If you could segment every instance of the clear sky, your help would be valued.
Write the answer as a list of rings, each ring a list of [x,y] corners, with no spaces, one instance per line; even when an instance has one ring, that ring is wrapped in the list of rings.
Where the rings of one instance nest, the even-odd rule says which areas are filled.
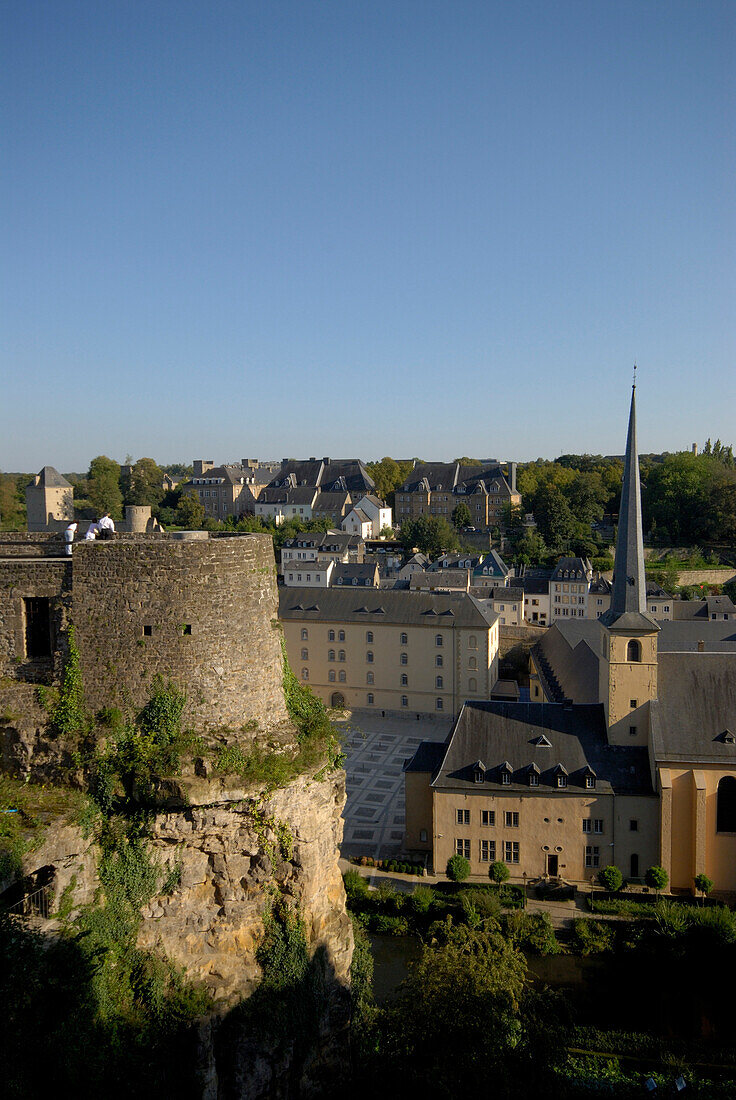
[[[4,0],[0,49],[0,469],[82,471],[96,454],[151,456],[162,462],[315,455],[531,458],[569,452],[623,452],[632,361],[639,361],[638,408],[640,450],[677,450],[710,436],[736,443],[736,198],[736,4],[729,2],[496,0],[170,0]]]

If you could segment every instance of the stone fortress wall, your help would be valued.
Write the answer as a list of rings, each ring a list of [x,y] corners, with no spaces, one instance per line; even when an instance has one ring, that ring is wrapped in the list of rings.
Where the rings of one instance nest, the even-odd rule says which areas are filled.
[[[46,556],[56,543],[52,535],[38,543],[23,539],[0,546],[0,674],[7,680],[30,682],[57,678],[61,670],[66,626],[74,623],[88,704],[93,710],[127,701],[140,706],[150,695],[152,678],[159,674],[185,689],[188,699],[187,719],[197,728],[258,726],[262,730],[288,724],[282,686],[282,655],[277,621],[276,580],[271,538],[263,535],[186,539],[124,535],[113,540],[75,543],[72,558]],[[50,654],[39,658],[28,654],[28,618],[33,598],[49,600]],[[37,557],[28,552],[35,544],[42,551]]]

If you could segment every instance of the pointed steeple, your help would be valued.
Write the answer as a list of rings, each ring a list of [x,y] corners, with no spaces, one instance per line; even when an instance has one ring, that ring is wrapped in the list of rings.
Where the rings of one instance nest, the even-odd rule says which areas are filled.
[[[600,618],[605,626],[635,626],[634,616],[644,616],[646,621],[658,629],[656,624],[647,613],[641,499],[636,431],[635,381],[632,392],[616,546],[610,609]],[[626,624],[620,621],[622,616],[626,616]]]

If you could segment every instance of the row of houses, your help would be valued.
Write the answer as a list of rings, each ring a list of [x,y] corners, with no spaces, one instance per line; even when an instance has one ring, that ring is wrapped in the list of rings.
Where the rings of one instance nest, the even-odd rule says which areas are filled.
[[[492,600],[502,625],[532,625],[547,626],[570,619],[598,619],[610,608],[613,582],[593,570],[589,560],[581,557],[562,557],[552,570],[522,569],[518,576],[509,570],[496,552],[492,551],[484,556],[456,554],[446,555],[431,564],[417,555],[408,562],[402,575],[407,576],[412,590],[442,592],[468,592],[478,597]],[[736,617],[736,608],[728,596],[715,596],[699,601],[688,601],[674,598],[653,581],[645,581],[647,612],[658,621],[701,619],[721,620]]]
[[[377,502],[384,511],[377,530],[375,518],[364,506],[365,499],[378,501],[373,492],[375,485],[362,461],[357,459],[312,458],[306,460],[282,459],[279,464],[243,459],[237,464],[215,466],[211,460],[194,460],[194,477],[181,488],[196,493],[208,516],[220,519],[251,514],[281,522],[287,518],[311,519],[329,515],[337,522],[349,519],[347,530],[357,531],[360,525],[372,524],[370,537],[376,537],[381,527],[392,526],[390,511],[383,502]],[[461,502],[468,506],[471,526],[483,531],[502,524],[506,507],[521,505],[521,497],[516,488],[516,464],[488,460],[480,465],[462,465],[458,463],[417,463],[396,493],[395,521],[399,523],[422,516],[438,516],[450,519],[456,506]]]

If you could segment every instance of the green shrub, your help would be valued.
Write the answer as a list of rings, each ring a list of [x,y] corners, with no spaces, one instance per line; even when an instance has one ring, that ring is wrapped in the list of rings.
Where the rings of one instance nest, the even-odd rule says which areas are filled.
[[[645,884],[658,892],[666,888],[669,880],[667,872],[661,866],[653,865],[647,869],[645,876]]]
[[[409,927],[408,922],[405,917],[387,915],[378,913],[371,918],[370,925],[371,931],[381,934],[397,936],[408,935],[409,931]]]
[[[590,919],[580,918],[573,921],[572,945],[575,952],[585,956],[609,951],[613,949],[615,937],[615,930],[611,924]]]
[[[409,904],[416,914],[424,914],[428,913],[432,905],[435,896],[433,890],[426,886],[417,886],[409,897]]]
[[[507,913],[502,918],[502,929],[514,947],[538,955],[546,955],[559,953],[560,948],[556,939],[549,915],[545,913],[529,913],[522,911]]]
[[[501,903],[497,891],[492,891],[481,887],[475,888],[463,889],[461,896],[461,903],[464,909],[471,904],[482,920],[492,919],[497,921],[501,913]]]
[[[369,892],[369,887],[365,878],[357,871],[347,870],[343,876],[348,906],[351,907],[357,907],[367,899]]]
[[[703,899],[712,891],[714,884],[712,880],[704,873],[700,873],[694,877],[694,885],[696,890],[703,895]]]
[[[598,880],[600,885],[609,892],[614,893],[618,891],[623,884],[623,877],[619,868],[614,865],[610,865],[601,869],[598,873]]]
[[[448,859],[446,870],[447,877],[454,882],[461,882],[468,878],[470,871],[470,863],[465,857],[455,854]]]
[[[489,872],[489,876],[493,881],[499,885],[503,883],[509,878],[510,874],[508,866],[502,861],[495,861],[490,865]]]

